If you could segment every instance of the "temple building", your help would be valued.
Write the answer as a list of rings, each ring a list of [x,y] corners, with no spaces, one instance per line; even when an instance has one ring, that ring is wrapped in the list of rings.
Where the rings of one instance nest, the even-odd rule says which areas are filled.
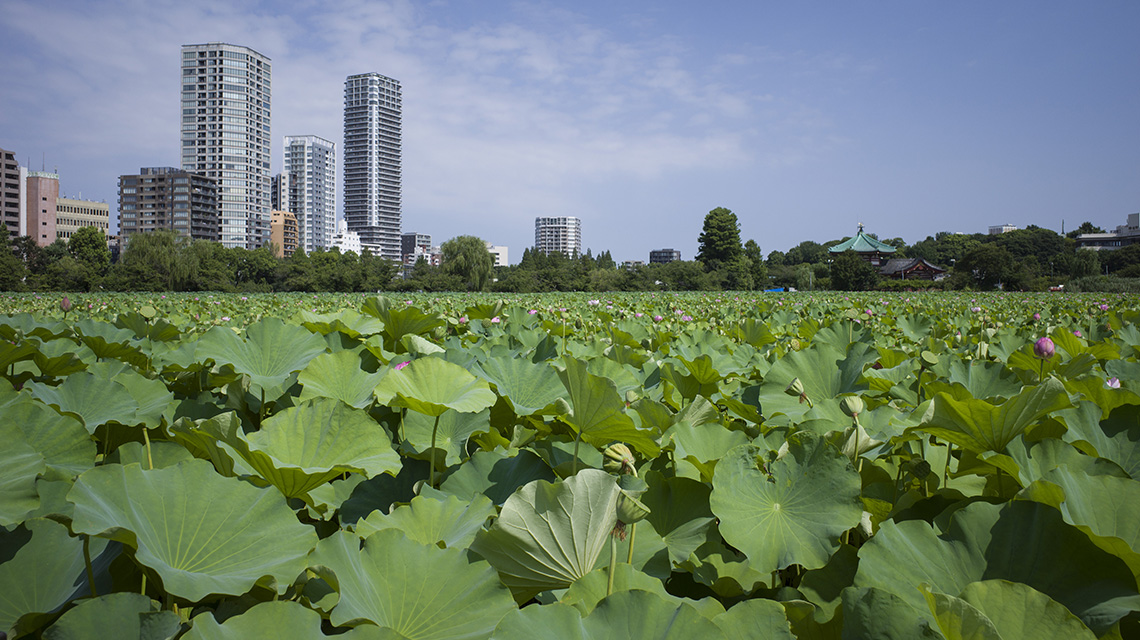
[[[882,242],[863,232],[863,224],[859,222],[857,235],[828,249],[830,254],[839,254],[849,250],[855,251],[861,257],[877,268],[884,266],[896,250],[893,246]]]
[[[885,278],[908,280],[915,280],[919,279],[928,280],[939,279],[948,271],[921,258],[895,258],[887,261],[879,271]]]

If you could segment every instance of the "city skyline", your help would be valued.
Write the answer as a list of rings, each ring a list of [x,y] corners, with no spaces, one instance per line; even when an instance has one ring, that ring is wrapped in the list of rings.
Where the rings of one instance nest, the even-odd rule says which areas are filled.
[[[506,246],[529,247],[534,216],[581,217],[584,249],[610,250],[617,260],[644,259],[649,250],[670,246],[692,257],[704,214],[721,205],[740,215],[742,238],[758,240],[764,252],[849,236],[859,221],[876,234],[916,242],[939,231],[982,232],[995,223],[1072,229],[1085,220],[1109,229],[1140,208],[1139,88],[1127,81],[1140,65],[1128,28],[1140,19],[1140,6],[1122,3],[1080,6],[1059,2],[940,6],[891,2],[878,5],[699,7],[678,3],[581,4],[571,9],[531,3],[346,3],[331,11],[304,4],[248,2],[203,6],[156,2],[128,9],[105,1],[44,3],[12,0],[0,20],[0,36],[8,45],[0,76],[7,89],[0,117],[1,144],[30,169],[58,169],[62,191],[115,204],[117,176],[148,166],[180,166],[175,75],[181,43],[229,42],[250,47],[272,60],[273,132],[306,132],[336,141],[341,136],[344,77],[370,69],[401,80],[404,91],[402,224],[445,239],[469,233]],[[271,142],[273,171],[282,171],[279,134]]]

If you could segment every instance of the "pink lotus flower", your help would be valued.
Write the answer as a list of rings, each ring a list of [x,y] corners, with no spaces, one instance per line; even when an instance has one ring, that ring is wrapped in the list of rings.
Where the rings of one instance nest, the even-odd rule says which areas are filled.
[[[1106,382],[1107,387],[1115,389],[1119,389],[1121,385],[1119,379],[1116,377],[1110,377]]]
[[[493,324],[497,324],[501,322],[500,317],[496,316],[491,319],[491,323]]]
[[[457,319],[460,324],[464,324],[468,322],[468,318],[465,316],[461,316]]]
[[[682,315],[681,320],[687,322],[694,320],[691,316],[687,315]]]
[[[664,318],[660,315],[655,315],[654,314],[653,319],[655,322],[661,322],[663,319]]]
[[[68,297],[64,296],[61,301],[60,306],[61,310],[65,312],[65,314],[72,309],[72,303]]]
[[[1098,306],[1101,311],[1107,311],[1109,308],[1110,307],[1106,304],[1102,304]]]
[[[1034,313],[1033,316],[1034,321],[1042,319],[1040,313]]]
[[[533,315],[537,314],[537,310],[533,309],[531,309],[527,312],[531,315]]]
[[[1082,334],[1080,330],[1074,330],[1073,333],[1073,335],[1079,338],[1082,337]]]
[[[400,363],[395,366],[395,370],[401,370],[410,364],[410,361],[405,361]]]

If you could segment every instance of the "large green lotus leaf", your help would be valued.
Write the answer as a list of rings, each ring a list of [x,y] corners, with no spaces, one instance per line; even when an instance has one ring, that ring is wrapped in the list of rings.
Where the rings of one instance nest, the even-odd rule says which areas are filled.
[[[557,478],[550,466],[535,453],[527,449],[506,451],[501,449],[490,451],[478,451],[442,483],[441,490],[468,502],[476,495],[486,495],[495,505],[501,505],[519,488],[535,480],[553,481]]]
[[[248,466],[231,447],[221,440],[224,434],[237,428],[233,423],[240,423],[235,414],[231,412],[208,419],[194,421],[187,418],[178,419],[170,428],[170,435],[174,441],[185,448],[198,458],[209,460],[220,474],[227,477],[233,477],[244,471]]]
[[[95,444],[81,422],[69,416],[62,415],[44,404],[22,394],[16,400],[0,408],[0,442],[12,442],[18,439],[25,441],[43,456],[49,470],[63,477],[72,477],[94,466],[97,451]]]
[[[619,491],[615,478],[600,470],[586,469],[564,481],[552,483],[537,481],[526,485],[507,499],[496,522],[490,529],[479,533],[470,548],[491,563],[520,602],[525,602],[541,591],[565,588],[592,569],[617,521],[616,502]]]
[[[438,428],[436,428],[436,418],[422,413],[410,412],[403,418],[403,430],[405,439],[418,452],[426,452],[431,448],[433,436],[433,428],[435,428],[435,447],[446,452],[446,461],[448,465],[458,464],[466,454],[466,443],[473,434],[492,430],[489,408],[476,413],[462,413],[455,411],[446,411],[438,416]]]
[[[624,442],[649,458],[654,458],[660,453],[660,447],[649,432],[637,429],[632,419],[625,412],[625,404],[612,381],[589,373],[585,362],[567,357],[565,370],[560,375],[569,395],[574,414],[561,418],[582,434],[582,439],[601,447],[615,441]]]
[[[178,634],[181,622],[178,615],[171,611],[161,611],[149,597],[135,593],[116,593],[81,601],[44,632],[44,638],[48,640],[102,640],[110,638],[149,640],[168,640]]]
[[[848,459],[838,450],[814,434],[803,432],[789,437],[787,453],[778,460],[770,461],[766,450],[754,445],[745,445],[733,449],[717,465],[709,506],[720,520],[720,531],[727,542],[744,553],[755,571],[770,572],[798,564],[808,569],[822,568],[839,547],[839,538],[843,532],[859,524],[863,511],[860,499],[861,479]]]
[[[624,398],[628,390],[641,390],[642,383],[631,371],[620,363],[608,357],[593,358],[587,362],[587,369],[592,374],[613,381],[619,394]]]
[[[723,631],[727,640],[795,640],[784,608],[778,601],[756,598],[737,603],[724,613],[713,618],[713,622]]]
[[[1109,387],[1103,378],[1093,375],[1063,381],[1066,388],[1070,393],[1080,394],[1084,400],[1093,402],[1097,406],[1101,408],[1103,415],[1108,416],[1118,407],[1126,405],[1140,405],[1140,396],[1127,388],[1115,388]]]
[[[309,311],[301,311],[291,320],[315,333],[326,335],[335,332],[340,332],[351,338],[376,334],[383,330],[383,323],[374,317],[362,315],[354,310],[343,310],[337,313],[325,314],[320,314]]]
[[[23,524],[30,536],[18,549],[10,548],[12,533],[5,533],[3,553],[8,560],[0,565],[0,629],[14,638],[36,627],[40,615],[55,611],[75,596],[76,586],[85,570],[82,540],[70,535],[66,527],[52,520],[32,519]],[[93,558],[101,553],[107,544],[105,540],[90,540],[89,551]]]
[[[419,543],[432,545],[441,544],[445,547],[464,549],[470,546],[478,531],[482,530],[488,519],[496,515],[496,510],[491,500],[482,495],[478,495],[468,502],[450,495],[440,500],[418,495],[409,505],[397,507],[387,514],[377,510],[355,524],[354,531],[363,539],[378,531],[388,529],[398,529],[409,539]]]
[[[181,332],[177,327],[161,318],[148,319],[137,312],[129,311],[118,315],[114,322],[114,326],[130,331],[136,338],[149,340],[153,342],[173,342],[180,338]]]
[[[1083,620],[1094,632],[1103,633],[1129,612],[1140,609],[1135,577],[1124,562],[1096,547],[1082,531],[1065,523],[1060,512],[1052,507],[1023,500],[1001,505],[976,502],[955,512],[945,533],[938,535],[926,521],[883,522],[877,534],[861,548],[854,587],[872,587],[891,592],[933,621],[918,586],[924,583],[940,593],[961,593],[968,584],[982,580],[1001,579],[1024,583],[1055,599]]]
[[[214,436],[231,447],[263,478],[275,486],[288,498],[303,497],[311,490],[345,473],[356,472],[372,477],[384,473],[396,474],[401,468],[400,458],[383,428],[365,411],[351,407],[338,400],[318,398],[283,410],[264,421],[261,430],[247,434],[243,433],[235,414],[228,414],[229,420],[217,418],[202,424],[203,429],[214,429]]]
[[[1011,441],[1007,448],[1008,456],[992,455],[984,455],[979,457],[1006,470],[1013,476],[1016,476],[1021,486],[1027,487],[1034,482],[1041,479],[1049,472],[1059,467],[1066,466],[1075,471],[1079,470],[1082,474],[1127,476],[1122,469],[1113,462],[1084,454],[1073,445],[1057,439],[1050,438],[1027,444],[1022,437]],[[1010,467],[1007,457],[1016,464],[1016,468]]]
[[[338,532],[320,542],[308,561],[311,566],[325,566],[335,574],[334,587],[341,596],[331,615],[331,622],[337,626],[357,626],[367,621],[394,630],[412,640],[452,640],[486,638],[501,618],[515,607],[509,592],[489,565],[480,561],[470,561],[465,551],[421,544],[410,540],[399,530],[382,530],[365,539],[362,548],[358,536],[347,532]]]
[[[1094,403],[1082,400],[1076,408],[1059,412],[1057,417],[1069,427],[1063,436],[1064,440],[1072,443],[1084,452],[1117,463],[1132,479],[1140,478],[1140,407],[1128,406],[1119,408],[1107,418],[1102,419],[1102,410]]]
[[[13,343],[6,340],[0,340],[0,371],[7,372],[13,363],[33,359],[36,352],[36,348],[33,344],[26,342]]]
[[[649,486],[648,491],[639,498],[650,511],[647,520],[668,546],[670,561],[679,563],[685,560],[706,540],[708,528],[714,519],[709,504],[710,488],[704,483],[681,477],[665,478],[662,474],[652,471],[646,474],[646,481]]]
[[[486,381],[477,378],[462,367],[437,357],[426,357],[412,361],[401,369],[390,371],[381,379],[374,392],[380,404],[396,407],[402,407],[434,417],[442,414],[449,409],[465,413],[479,412],[492,406],[496,400],[496,396]]]
[[[152,441],[149,450],[143,443],[135,442],[129,442],[119,446],[111,457],[117,457],[117,462],[124,465],[133,463],[138,464],[144,468],[162,468],[169,467],[194,458],[193,454],[184,447],[174,442],[162,441]]]
[[[724,640],[727,636],[714,622],[687,603],[678,604],[648,591],[630,590],[615,593],[601,601],[588,617],[582,618],[575,607],[561,603],[539,606],[529,606],[506,615],[491,636],[492,640],[592,640],[602,638],[618,640],[686,640],[697,638],[704,640]]]
[[[1027,497],[1059,508],[1065,521],[1083,530],[1097,546],[1125,561],[1136,576],[1140,577],[1140,481],[1103,475],[1092,476],[1064,465],[1046,474],[1041,481],[1026,488]],[[1049,490],[1053,487],[1060,488],[1060,494]]]
[[[932,627],[932,623],[922,618],[922,613],[893,593],[875,588],[866,587],[862,588],[846,588],[842,593],[842,613],[835,617],[842,620],[843,638],[870,638],[890,640],[945,640]]]
[[[392,630],[365,624],[345,633],[334,636],[327,636],[321,631],[322,617],[318,612],[291,601],[271,601],[258,604],[241,614],[229,618],[223,623],[218,623],[210,612],[200,614],[191,620],[192,627],[182,640],[246,640],[260,638],[299,640],[322,640],[333,637],[343,640],[405,640],[405,637]]]
[[[540,412],[565,395],[565,389],[559,379],[557,372],[547,362],[535,363],[523,358],[500,356],[487,359],[481,363],[475,373],[494,384],[500,395],[509,401],[516,414],[521,415],[529,415]]]
[[[135,371],[129,369],[115,375],[113,379],[125,388],[134,400],[136,407],[131,423],[136,424],[144,424],[149,428],[153,428],[159,425],[165,412],[174,404],[175,398],[162,381],[147,378]]]
[[[75,532],[114,538],[136,548],[139,562],[157,572],[167,593],[195,602],[211,594],[245,594],[261,577],[270,576],[282,585],[289,585],[304,568],[304,556],[313,548],[317,537],[313,529],[298,522],[280,494],[273,490],[256,488],[239,480],[222,477],[206,461],[194,460],[164,469],[144,470],[137,465],[97,467],[81,475],[67,498],[76,505],[72,527]]]
[[[784,392],[788,385],[794,378],[799,378],[803,385],[805,394],[812,403],[818,404],[827,399],[833,399],[843,394],[856,393],[868,387],[859,382],[864,366],[874,362],[879,355],[863,342],[853,344],[847,354],[825,344],[816,345],[800,351],[791,351],[775,363],[764,378],[759,394],[759,400],[767,417],[779,413],[794,417],[801,416],[809,410],[809,404]]]
[[[197,342],[196,355],[199,359],[212,359],[218,366],[231,365],[236,372],[250,376],[250,391],[256,395],[263,395],[267,401],[277,399],[284,391],[283,387],[292,373],[300,371],[313,359],[325,351],[326,343],[321,337],[299,326],[286,324],[276,318],[266,318],[247,327],[244,339],[228,327],[213,327]]]
[[[94,433],[97,427],[110,422],[130,425],[135,424],[137,405],[135,400],[124,386],[116,381],[104,379],[87,372],[79,372],[68,376],[59,386],[51,386],[41,383],[31,382],[26,385],[31,394],[46,404],[54,406],[62,413],[70,413],[81,419],[89,433]]]
[[[1049,413],[1070,407],[1071,403],[1063,384],[1056,379],[1050,378],[1043,383],[1030,387],[999,405],[993,405],[983,400],[971,399],[958,400],[946,393],[938,393],[933,400],[933,412],[928,419],[916,428],[975,452],[995,451],[1002,452],[1011,441]]]
[[[145,366],[146,356],[141,352],[139,343],[134,333],[128,330],[119,328],[110,323],[86,319],[82,319],[74,325],[78,338],[101,359],[110,358]]]
[[[361,360],[358,354],[348,350],[322,354],[310,361],[298,376],[298,380],[303,386],[300,396],[301,400],[319,397],[339,399],[348,405],[359,408],[367,408],[374,400],[373,391],[380,379],[384,376],[384,372],[368,373],[361,368]]]
[[[674,425],[665,432],[662,441],[674,443],[674,460],[686,460],[700,471],[703,480],[711,480],[717,461],[721,459],[733,448],[748,443],[749,437],[742,431],[732,431],[723,427],[719,422],[710,422],[699,425],[693,425],[686,422]]]
[[[33,355],[33,361],[43,376],[61,378],[83,370],[90,364],[96,361],[96,357],[88,347],[74,342],[68,339],[54,339],[38,345],[36,351]]]
[[[438,327],[444,326],[446,322],[440,314],[426,314],[417,307],[393,302],[384,296],[367,300],[361,307],[361,312],[377,318],[383,323],[384,347],[390,351],[396,351],[401,339],[404,335],[425,335]]]
[[[959,385],[971,397],[979,399],[1004,398],[1012,397],[1021,391],[1022,383],[1015,373],[999,362],[973,360],[969,361],[952,359],[949,364],[949,376],[944,380],[929,381],[930,374],[926,375],[928,382],[924,385],[928,394],[932,395],[949,387]]]
[[[992,638],[996,640],[1035,640],[1043,638],[1063,638],[1075,640],[1093,640],[1097,637],[1075,616],[1063,606],[1044,594],[1024,584],[1000,580],[986,580],[968,585],[958,597],[923,591],[930,609],[947,640],[965,640],[975,638]]]
[[[559,602],[573,606],[578,609],[582,616],[588,616],[607,595],[609,584],[608,562],[606,568],[595,569],[573,583],[560,598]],[[624,562],[620,562],[615,565],[612,593],[637,589],[654,593],[666,600],[673,601],[679,604],[682,600],[668,593],[662,581],[643,572]]]
[[[23,522],[26,517],[39,506],[40,502],[36,487],[37,477],[46,471],[47,467],[43,456],[22,438],[6,441],[0,451],[0,526],[11,526]]]

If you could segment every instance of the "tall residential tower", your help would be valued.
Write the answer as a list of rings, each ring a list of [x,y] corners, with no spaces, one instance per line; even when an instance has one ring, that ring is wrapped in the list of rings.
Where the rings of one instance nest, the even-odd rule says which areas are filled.
[[[269,58],[247,47],[221,43],[182,46],[182,146],[181,169],[217,179],[219,183],[220,240],[224,246],[253,249],[270,243],[270,183],[271,145],[270,140],[271,70]]]
[[[400,82],[377,73],[350,75],[345,83],[344,136],[344,217],[348,230],[358,233],[362,244],[387,259],[397,261],[401,259],[401,183],[402,107]]]
[[[284,175],[288,176],[288,206],[283,209],[295,214],[299,233],[298,243],[306,253],[330,247],[336,231],[336,209],[335,198],[336,158],[335,143],[310,134],[309,136],[285,136],[284,141]]]
[[[535,249],[545,254],[560,252],[569,257],[578,257],[581,253],[581,220],[576,217],[536,217],[535,224]]]

